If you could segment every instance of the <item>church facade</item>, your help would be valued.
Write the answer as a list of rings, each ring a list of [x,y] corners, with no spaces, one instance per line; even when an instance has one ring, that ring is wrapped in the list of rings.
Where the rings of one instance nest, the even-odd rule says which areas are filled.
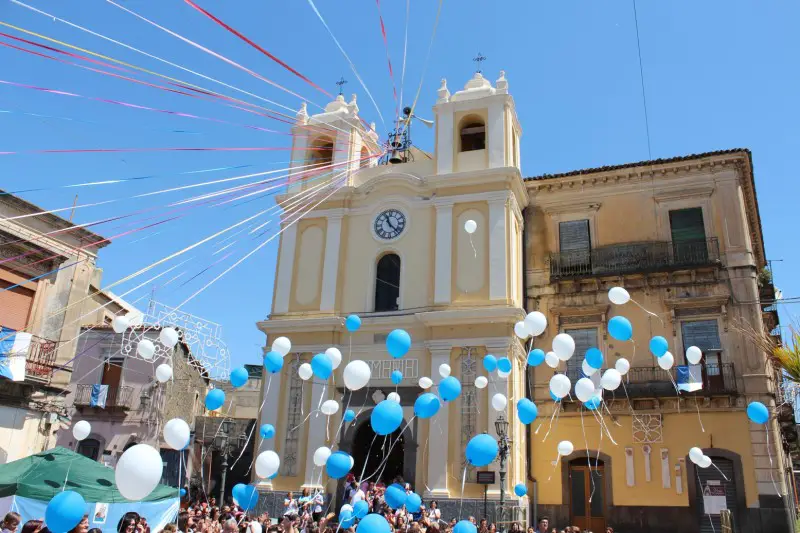
[[[775,406],[775,375],[765,369],[766,355],[740,330],[746,326],[761,334],[768,311],[760,304],[766,288],[757,281],[765,262],[749,152],[741,150],[536,178],[523,178],[520,160],[520,127],[504,73],[493,84],[479,73],[452,95],[443,79],[435,107],[435,151],[396,165],[377,165],[377,133],[360,121],[355,97],[348,104],[341,95],[320,114],[309,116],[304,106],[296,117],[292,185],[278,201],[285,207],[271,315],[259,324],[268,348],[277,336],[289,336],[293,345],[280,374],[263,379],[260,424],[274,424],[276,437],[256,442],[259,451],[274,449],[282,459],[278,477],[258,482],[264,507],[277,512],[286,492],[306,487],[325,491],[341,506],[341,486],[312,461],[315,450],[323,445],[352,454],[355,474],[376,472],[373,481],[405,480],[427,501],[437,500],[447,517],[484,514],[484,496],[493,518],[500,495],[498,463],[476,470],[465,463],[464,449],[471,436],[485,432],[496,437],[497,420],[507,420],[510,445],[505,478],[506,516],[532,523],[546,513],[554,526],[577,525],[599,531],[607,525],[673,532],[676,522],[692,532],[719,526],[728,515],[704,513],[704,494],[711,490],[742,532],[781,531],[788,527],[781,437],[776,425],[750,425],[743,409],[755,398]],[[605,399],[605,436],[599,419],[569,400],[557,407],[549,395],[548,382],[554,372],[565,372],[575,383],[586,348],[600,347],[610,367],[619,356],[632,360],[627,397],[609,393]],[[665,335],[680,366],[687,341],[702,347],[705,353],[701,392],[677,396],[668,371],[659,371],[645,347],[651,335]],[[462,383],[462,394],[427,421],[413,417],[421,376],[439,382],[442,364]],[[396,391],[406,419],[389,445],[381,446],[368,424],[372,407]],[[548,351],[554,335],[567,331],[576,339],[576,355],[558,368],[527,366],[527,351],[536,346]],[[298,367],[333,345],[341,350],[344,361],[327,383],[301,380]],[[513,325],[537,308],[548,316],[548,329],[529,345],[516,338]],[[607,320],[620,313],[633,321],[638,354],[606,337]],[[373,372],[368,387],[352,393],[343,387],[342,369],[352,359],[366,360]],[[492,372],[486,389],[474,386],[486,354],[509,358],[514,366],[506,379]],[[391,359],[385,348],[386,334],[399,327],[411,333],[413,344],[404,359]],[[701,446],[719,467],[721,478],[706,469],[698,473],[686,456],[690,447]],[[622,310],[608,303],[607,290],[623,285],[650,315],[629,304]],[[527,396],[539,405],[539,418],[527,427],[516,416],[516,401]],[[342,409],[329,418],[314,410],[326,399],[337,399]],[[556,444],[563,439],[573,441],[575,452],[557,461]],[[349,314],[361,316],[362,328],[351,334],[343,325]],[[502,414],[490,405],[497,392],[509,398]],[[520,482],[528,487],[528,496],[516,499],[511,489]],[[479,471],[495,472],[494,484],[479,484]],[[354,422],[342,423],[342,411],[349,407],[358,414]],[[395,369],[404,375],[398,386],[389,379]],[[475,221],[475,233],[464,231],[466,221]],[[325,165],[325,176],[312,169]]]

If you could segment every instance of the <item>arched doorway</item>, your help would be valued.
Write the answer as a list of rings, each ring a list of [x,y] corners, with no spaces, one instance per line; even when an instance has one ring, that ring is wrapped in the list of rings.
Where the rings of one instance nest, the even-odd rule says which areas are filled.
[[[601,460],[590,460],[584,457],[571,460],[568,464],[570,516],[570,523],[579,527],[583,530],[598,531],[604,531],[606,523],[605,511],[607,501],[605,472],[605,463]]]
[[[406,436],[400,433],[404,425],[389,436],[379,436],[375,434],[368,420],[359,425],[353,438],[351,449],[351,454],[354,460],[354,466],[352,471],[359,479],[362,475],[364,479],[373,482],[382,482],[388,485],[399,480],[405,481],[404,476]]]

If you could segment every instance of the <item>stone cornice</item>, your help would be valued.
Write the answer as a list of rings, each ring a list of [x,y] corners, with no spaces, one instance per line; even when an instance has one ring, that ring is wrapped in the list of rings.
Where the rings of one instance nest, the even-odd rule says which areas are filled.
[[[454,309],[439,311],[431,311],[416,314],[417,319],[423,324],[429,327],[481,323],[498,323],[511,325],[525,318],[525,312],[521,308],[506,306],[500,307],[480,307],[460,309]]]
[[[598,211],[602,204],[599,202],[577,202],[579,203],[559,204],[560,205],[543,206],[542,209],[547,215],[553,215],[580,212],[578,213],[590,213]]]
[[[724,296],[703,296],[684,298],[668,298],[663,301],[665,306],[670,310],[679,309],[685,309],[711,307],[717,307],[721,308],[729,303],[730,297],[726,295]]]
[[[677,200],[681,200],[689,198],[705,197],[709,197],[714,193],[714,186],[705,186],[703,187],[683,188],[671,190],[665,190],[657,191],[654,196],[654,200],[658,203],[668,202]]]

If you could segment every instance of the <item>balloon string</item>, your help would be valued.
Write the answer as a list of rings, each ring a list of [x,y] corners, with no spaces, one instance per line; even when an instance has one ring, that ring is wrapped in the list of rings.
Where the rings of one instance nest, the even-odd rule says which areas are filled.
[[[397,438],[391,445],[387,453],[385,458],[382,462],[378,467],[379,469],[384,466],[389,457],[392,450],[404,433],[405,431],[410,425],[416,417],[416,415],[411,417],[404,427],[400,432]],[[362,479],[359,483],[363,481]],[[373,476],[368,476],[371,477]]]
[[[477,252],[473,242],[472,235],[473,234],[469,234],[469,240],[472,247],[474,253],[474,257],[477,258]]]
[[[712,462],[712,466],[714,466],[717,470],[723,477],[726,480],[724,481],[729,481],[729,480],[725,474],[718,468],[716,464]]]
[[[765,425],[764,427],[766,434],[766,440],[768,456],[770,464],[770,475],[773,487],[778,495],[782,495],[782,491],[778,487],[775,480],[774,476],[773,457],[772,459],[771,446],[769,436],[770,431],[768,425]]]
[[[697,397],[695,397],[695,402],[696,410],[698,417],[698,419],[702,432],[705,433],[705,429],[702,420],[701,415],[699,409],[699,403]]]
[[[464,493],[465,487],[465,482],[467,466],[465,466],[462,475],[462,479],[460,499],[459,514],[459,521],[462,518]]]
[[[590,493],[588,501],[591,503],[595,488],[594,484],[594,480],[592,474],[592,469],[590,452],[588,444],[588,440],[586,434],[583,412],[584,408],[579,406],[579,412],[580,416],[581,426],[586,451],[587,459],[587,463],[589,470],[589,475],[592,485],[592,489]],[[602,427],[601,430],[602,433]]]
[[[239,455],[231,467],[232,470],[241,458],[245,450],[248,449],[249,443],[253,435],[257,422],[255,420],[250,431],[246,442],[241,451]],[[258,411],[260,414],[263,410],[270,387],[272,378],[272,374],[270,374],[268,381],[267,387],[260,407]],[[255,456],[252,460],[255,461]],[[263,444],[263,438],[262,441]]]
[[[560,402],[556,402],[556,408],[551,416],[551,417],[547,433],[545,435],[542,442],[546,441],[549,435],[553,425],[553,421],[555,417],[557,421],[557,416],[559,415],[561,406],[561,402],[559,401]]]
[[[557,458],[553,463],[553,469],[549,477],[548,478],[548,482],[551,480],[552,476],[555,472],[561,457],[561,455],[559,451]]]
[[[660,316],[657,314],[648,310],[631,297],[630,301],[632,302],[636,305],[646,313],[657,318],[660,322],[662,326],[663,327],[664,327],[664,323]]]

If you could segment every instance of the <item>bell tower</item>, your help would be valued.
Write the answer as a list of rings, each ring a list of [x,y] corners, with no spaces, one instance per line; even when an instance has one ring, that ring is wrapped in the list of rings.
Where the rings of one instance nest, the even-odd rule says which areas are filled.
[[[346,184],[350,185],[352,173],[358,169],[375,166],[379,155],[378,136],[373,123],[367,128],[358,115],[359,108],[354,94],[349,104],[340,93],[335,99],[327,105],[322,113],[309,116],[305,101],[297,113],[295,123],[292,128],[293,141],[292,146],[291,169],[289,173],[289,194],[294,194],[315,187],[322,187],[324,183]]]
[[[494,87],[480,72],[476,72],[461,90],[451,96],[444,78],[438,91],[438,98],[434,109],[437,127],[436,140],[436,171],[438,175],[471,171],[513,167],[521,169],[519,149],[519,142],[522,131],[518,121],[513,98],[509,94],[505,72],[501,71]]]

